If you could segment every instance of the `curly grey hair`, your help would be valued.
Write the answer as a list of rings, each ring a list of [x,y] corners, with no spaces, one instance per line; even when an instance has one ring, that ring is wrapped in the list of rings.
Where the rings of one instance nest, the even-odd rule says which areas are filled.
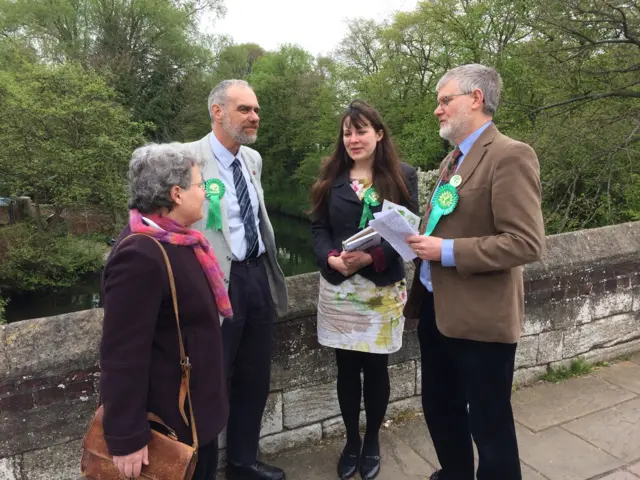
[[[474,89],[479,89],[483,92],[484,100],[483,113],[490,116],[494,115],[497,109],[499,101],[502,84],[501,78],[498,72],[493,68],[478,64],[467,64],[452,69],[446,72],[436,85],[436,91],[439,91],[441,87],[451,80],[456,79],[462,93],[471,93]]]
[[[155,213],[165,207],[171,210],[174,205],[170,195],[171,188],[176,185],[184,189],[188,189],[192,181],[191,169],[195,165],[202,166],[202,160],[184,148],[181,143],[159,144],[152,143],[139,148],[134,151],[129,165],[129,191],[130,195],[129,208],[148,214]]]
[[[213,122],[212,106],[215,104],[222,106],[226,104],[228,98],[227,94],[228,90],[231,86],[243,86],[252,89],[252,88],[245,80],[232,79],[224,80],[217,84],[211,91],[208,98],[208,112]]]

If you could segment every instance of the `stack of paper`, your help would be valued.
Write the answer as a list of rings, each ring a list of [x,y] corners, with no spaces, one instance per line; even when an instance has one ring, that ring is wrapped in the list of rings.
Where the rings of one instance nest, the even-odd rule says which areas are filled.
[[[397,251],[406,262],[412,260],[417,257],[413,250],[406,242],[407,237],[418,233],[418,229],[408,222],[406,218],[394,209],[391,209],[374,214],[374,220],[369,221],[369,225]]]
[[[393,209],[395,210],[406,219],[409,224],[414,228],[415,232],[418,232],[420,223],[420,217],[416,215],[407,208],[401,205],[391,202],[387,200],[384,200],[382,207],[383,212],[387,210]]]
[[[405,207],[386,200],[382,204],[382,211],[374,214],[374,219],[369,222],[369,226],[341,243],[344,251],[364,251],[381,243],[382,238],[388,241],[391,245],[402,257],[406,261],[411,260],[417,256],[405,241],[405,237],[418,233],[420,218]]]
[[[343,251],[364,251],[371,247],[379,245],[381,242],[381,237],[372,227],[368,227],[342,242]]]

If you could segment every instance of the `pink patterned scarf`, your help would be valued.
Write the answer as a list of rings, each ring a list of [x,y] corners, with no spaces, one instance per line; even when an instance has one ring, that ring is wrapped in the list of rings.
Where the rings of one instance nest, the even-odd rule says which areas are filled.
[[[157,224],[162,230],[153,227],[144,223],[142,216],[138,210],[132,209],[130,213],[130,226],[132,233],[141,233],[149,235],[161,242],[169,244],[191,246],[198,260],[206,275],[215,298],[220,314],[225,317],[232,317],[232,310],[229,297],[223,281],[223,275],[214,252],[209,243],[201,232],[180,225],[172,219],[156,214],[144,216]]]

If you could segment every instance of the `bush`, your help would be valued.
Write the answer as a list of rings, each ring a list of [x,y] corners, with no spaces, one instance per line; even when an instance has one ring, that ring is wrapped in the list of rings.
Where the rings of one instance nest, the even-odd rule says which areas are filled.
[[[44,231],[29,223],[24,223],[0,229],[0,289],[3,294],[68,286],[78,282],[83,275],[99,271],[104,267],[103,257],[108,248],[106,244],[99,243],[94,240],[70,235],[57,235],[49,231]]]
[[[0,297],[0,325],[6,324],[7,322],[5,316],[5,308],[9,301],[9,300],[2,297]]]

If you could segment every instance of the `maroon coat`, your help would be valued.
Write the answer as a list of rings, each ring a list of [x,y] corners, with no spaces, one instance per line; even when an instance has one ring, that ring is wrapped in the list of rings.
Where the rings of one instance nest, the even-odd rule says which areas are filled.
[[[182,442],[192,443],[190,428],[183,421],[178,410],[178,398],[181,376],[179,345],[168,275],[160,249],[151,239],[140,236],[130,238],[120,246],[121,240],[131,233],[128,226],[121,234],[107,263],[103,276],[104,323],[100,352],[101,377],[100,384],[104,415],[104,431],[110,454],[127,455],[145,447],[151,436],[145,412],[152,412],[161,417],[168,426],[174,429]],[[228,413],[220,323],[214,296],[204,273],[192,249],[187,246],[164,244],[175,278],[182,334],[186,352],[192,365],[191,389],[199,443],[205,445],[213,441],[226,425]]]

